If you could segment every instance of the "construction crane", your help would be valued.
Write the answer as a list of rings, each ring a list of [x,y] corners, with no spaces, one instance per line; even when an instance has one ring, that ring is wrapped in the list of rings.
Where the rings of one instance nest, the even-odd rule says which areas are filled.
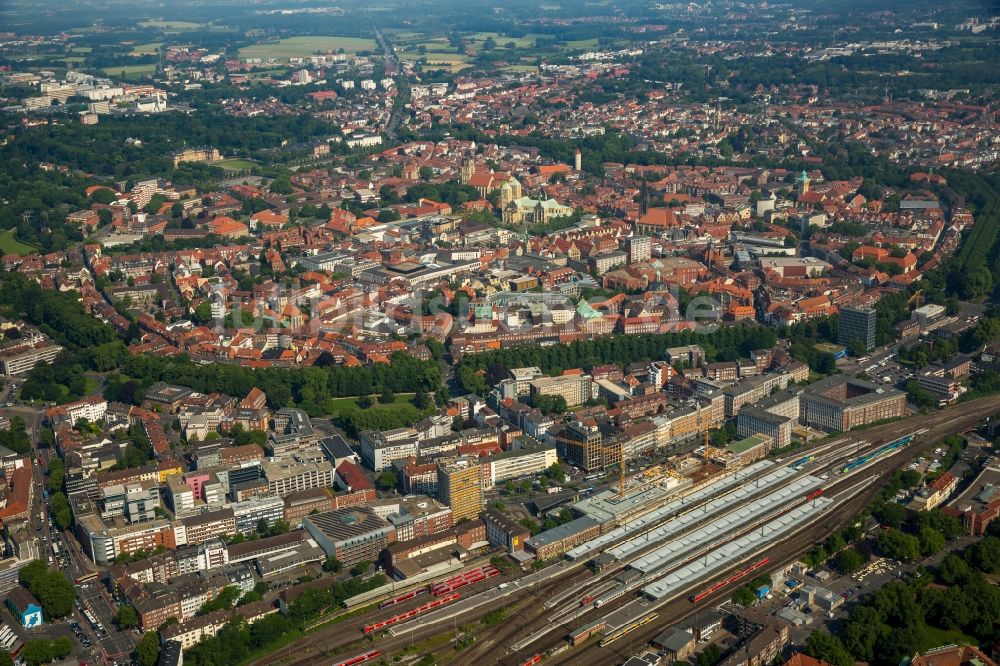
[[[912,303],[917,308],[921,307],[922,299],[922,289],[917,289],[911,297],[906,303],[904,307],[909,307]]]

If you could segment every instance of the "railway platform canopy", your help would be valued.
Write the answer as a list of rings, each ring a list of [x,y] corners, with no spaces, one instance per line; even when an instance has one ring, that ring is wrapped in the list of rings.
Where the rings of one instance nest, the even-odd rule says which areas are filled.
[[[749,561],[753,554],[770,546],[779,538],[785,535],[829,509],[833,502],[829,498],[820,497],[798,507],[765,524],[761,527],[710,552],[643,588],[644,595],[653,600],[658,600],[670,598],[689,588],[693,581],[701,581],[726,569]]]
[[[761,461],[736,471],[680,497],[671,500],[620,526],[569,550],[565,555],[567,559],[578,560],[603,551],[612,544],[618,543],[630,535],[644,532],[661,521],[684,510],[686,506],[694,505],[747,481],[775,465],[769,461]]]

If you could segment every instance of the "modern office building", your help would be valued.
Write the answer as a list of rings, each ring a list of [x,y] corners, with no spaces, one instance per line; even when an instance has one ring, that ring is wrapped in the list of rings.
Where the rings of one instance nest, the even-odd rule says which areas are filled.
[[[872,308],[844,307],[839,310],[838,343],[848,345],[855,340],[859,340],[865,344],[867,351],[875,348],[876,322],[876,311]]]
[[[477,517],[483,508],[482,474],[477,457],[465,456],[445,462],[438,462],[438,491],[439,499],[451,508],[453,520],[457,522],[465,518],[472,519]]]
[[[303,526],[329,557],[335,557],[347,567],[364,560],[372,562],[377,561],[380,552],[388,545],[396,540],[394,527],[367,506],[356,506],[307,516],[303,521]]]

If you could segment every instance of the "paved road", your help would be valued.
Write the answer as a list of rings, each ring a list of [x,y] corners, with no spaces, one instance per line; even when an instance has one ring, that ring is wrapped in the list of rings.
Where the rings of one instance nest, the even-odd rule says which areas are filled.
[[[397,92],[389,118],[384,129],[386,135],[392,140],[396,138],[397,129],[401,120],[404,107],[409,101],[409,86],[399,61],[391,44],[380,30],[375,29],[376,38],[385,56],[385,66],[386,74],[395,76]]]

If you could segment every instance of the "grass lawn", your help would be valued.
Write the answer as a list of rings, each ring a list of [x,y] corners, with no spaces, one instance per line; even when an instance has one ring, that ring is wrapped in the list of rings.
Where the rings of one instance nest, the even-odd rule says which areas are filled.
[[[254,162],[246,160],[232,158],[210,163],[212,166],[216,166],[233,171],[254,169],[253,168],[260,166]]]
[[[202,27],[202,24],[194,22],[182,21],[149,20],[140,22],[140,26],[144,27],[159,28],[170,30],[185,30],[194,29]]]
[[[919,648],[921,652],[934,648],[950,644],[961,645],[978,645],[976,639],[970,636],[966,635],[959,629],[951,630],[945,630],[929,626],[924,626],[921,630],[921,642]]]
[[[339,416],[343,410],[357,410],[361,409],[357,402],[357,398],[338,398],[327,401],[323,406],[332,406],[333,410],[331,414],[331,418],[335,418]],[[406,393],[400,394],[395,394],[393,403],[385,404],[378,402],[376,395],[372,395],[373,405],[368,409],[392,409],[399,406],[412,406],[411,400],[414,394],[412,393]]]
[[[75,47],[70,50],[74,53],[81,53],[86,54],[92,52],[92,47]]]
[[[346,52],[352,53],[364,50],[374,51],[378,48],[374,39],[332,36],[304,36],[284,39],[273,42],[252,45],[241,49],[239,53],[241,58],[280,58],[303,57],[322,51],[331,51],[335,52],[342,48]]]
[[[139,65],[111,66],[103,68],[104,73],[109,76],[120,76],[124,71],[124,78],[129,79],[137,79],[144,75],[156,72],[156,64],[141,64]]]
[[[9,254],[26,255],[35,253],[38,250],[32,246],[22,242],[15,238],[14,230],[7,230],[0,233],[0,254]]]
[[[513,65],[507,67],[501,68],[505,71],[518,72],[536,72],[538,68],[533,65]]]
[[[566,42],[565,48],[569,50],[586,49],[595,48],[598,44],[598,38],[591,38],[593,39],[579,40],[573,40]]]

